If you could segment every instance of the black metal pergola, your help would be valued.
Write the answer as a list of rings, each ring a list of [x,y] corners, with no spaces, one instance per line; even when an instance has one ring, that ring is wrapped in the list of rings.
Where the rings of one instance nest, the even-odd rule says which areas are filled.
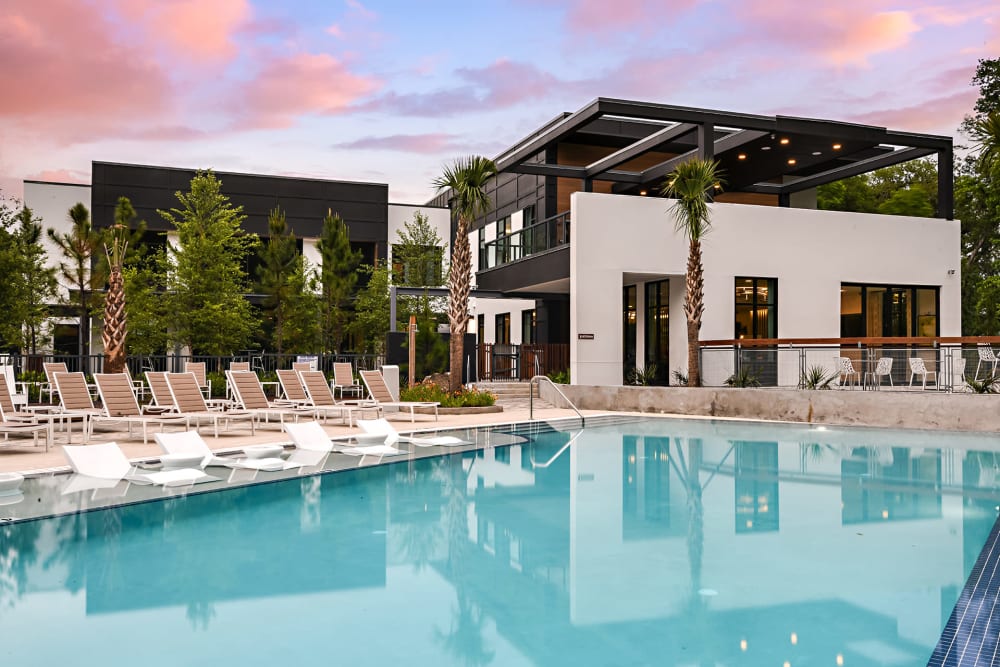
[[[613,193],[646,194],[680,163],[694,157],[718,160],[726,176],[726,191],[777,195],[779,205],[789,206],[791,195],[817,186],[919,158],[936,155],[938,167],[938,218],[953,219],[953,143],[951,137],[890,130],[882,127],[818,119],[746,114],[599,97],[574,113],[564,113],[495,159],[498,171],[580,179],[583,191],[592,191],[594,181],[610,181]],[[560,163],[558,147],[562,144],[602,145],[612,152],[583,166]]]

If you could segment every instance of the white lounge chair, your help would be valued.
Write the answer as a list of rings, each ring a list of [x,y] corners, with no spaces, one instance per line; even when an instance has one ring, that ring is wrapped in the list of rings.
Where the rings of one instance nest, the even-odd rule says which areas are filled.
[[[138,473],[115,442],[94,445],[80,446],[63,446],[63,452],[73,471],[80,475],[98,480],[118,481],[125,480],[133,483],[169,486],[185,486],[210,481],[215,481],[219,479],[206,474],[200,470],[185,468],[173,470],[142,473]]]
[[[195,420],[195,428],[198,428],[201,420],[207,420],[213,424],[215,438],[219,435],[219,422],[223,421],[228,428],[229,424],[234,421],[244,421],[249,423],[252,436],[255,432],[255,417],[253,413],[245,411],[211,411],[203,396],[193,373],[167,373],[165,376],[174,405],[181,414],[187,415]]]
[[[157,415],[143,414],[133,391],[133,384],[126,373],[114,374],[100,374],[94,374],[94,379],[97,384],[103,407],[103,414],[92,416],[92,422],[103,421],[126,423],[130,438],[132,433],[132,426],[137,423],[142,429],[143,444],[148,444],[148,424],[160,424],[161,431],[166,425],[182,426],[189,429],[189,417],[178,413],[165,413]]]
[[[453,436],[439,436],[423,437],[401,436],[385,418],[373,420],[358,420],[358,425],[365,433],[386,435],[386,442],[390,444],[396,442],[409,443],[420,447],[441,446],[451,446],[468,445],[473,443]]]
[[[277,456],[258,458],[232,458],[216,456],[208,446],[197,431],[186,431],[174,433],[157,433],[153,436],[164,452],[169,455],[193,455],[202,457],[201,467],[218,466],[230,468],[270,471],[286,470],[298,467],[305,464],[287,461]]]
[[[435,421],[438,419],[438,412],[439,402],[427,402],[395,401],[380,371],[367,371],[361,370],[360,374],[372,400],[385,411],[386,407],[392,407],[410,410],[411,422],[415,422],[415,408],[433,408]]]
[[[287,416],[297,421],[299,417],[303,416],[315,418],[317,411],[307,406],[298,406],[280,402],[273,402],[268,399],[259,379],[255,373],[248,371],[226,371],[228,385],[232,390],[239,407],[255,415],[258,420],[263,419],[266,423],[272,417],[277,417],[282,424]]]
[[[284,423],[284,427],[297,448],[305,450],[322,451],[330,451],[333,447],[333,443],[317,421],[292,424]],[[366,445],[361,444],[350,447],[339,447],[333,451],[346,454],[358,456],[372,455],[381,456],[403,454],[408,453],[393,447],[388,443],[383,442],[378,444]]]
[[[309,398],[310,405],[324,416],[324,421],[330,416],[340,416],[343,422],[353,427],[354,413],[374,415],[376,418],[381,414],[381,410],[374,401],[356,400],[345,402],[336,401],[323,373],[319,371],[299,371],[299,376]]]

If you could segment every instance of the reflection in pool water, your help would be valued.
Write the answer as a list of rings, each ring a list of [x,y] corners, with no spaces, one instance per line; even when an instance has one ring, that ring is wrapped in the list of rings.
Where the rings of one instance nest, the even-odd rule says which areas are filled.
[[[708,664],[925,665],[997,514],[999,459],[984,438],[949,439],[954,448],[931,446],[934,436],[895,432],[648,420],[575,432],[541,433],[529,443],[61,517],[0,526],[0,618],[5,662],[12,664],[118,664],[141,657],[144,664],[258,664],[619,665]]]

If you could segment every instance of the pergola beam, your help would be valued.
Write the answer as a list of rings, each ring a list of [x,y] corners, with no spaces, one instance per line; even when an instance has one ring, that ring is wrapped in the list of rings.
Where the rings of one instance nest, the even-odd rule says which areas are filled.
[[[755,130],[742,130],[730,134],[715,141],[713,148],[713,155],[717,155],[754,141],[768,134],[768,132]],[[699,150],[697,148],[646,169],[641,174],[641,183],[649,183],[664,177],[675,169],[678,165],[699,155]]]
[[[670,127],[666,127],[607,156],[586,166],[586,176],[591,178],[604,173],[661,145],[678,138],[695,130],[697,125],[689,123],[683,123]]]

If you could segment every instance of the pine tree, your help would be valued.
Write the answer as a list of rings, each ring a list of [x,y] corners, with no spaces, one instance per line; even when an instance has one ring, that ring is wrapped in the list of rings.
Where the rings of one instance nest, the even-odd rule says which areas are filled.
[[[47,253],[41,242],[42,228],[40,221],[27,206],[23,206],[16,216],[18,227],[14,237],[14,246],[18,255],[19,275],[14,276],[15,288],[20,295],[14,313],[6,313],[7,318],[13,315],[15,321],[20,323],[21,338],[20,343],[22,348],[33,354],[37,354],[42,337],[46,334],[49,315],[49,306],[55,299],[57,292],[57,281],[54,268],[47,266]]]
[[[381,354],[385,352],[385,339],[389,329],[390,312],[389,295],[389,269],[384,261],[373,266],[363,265],[360,270],[371,275],[367,285],[359,291],[355,304],[355,315],[349,329],[357,341],[357,352]]]
[[[284,352],[286,333],[286,322],[290,314],[292,281],[299,266],[299,256],[294,235],[288,227],[285,214],[277,207],[270,212],[268,222],[269,240],[261,246],[259,253],[261,264],[258,270],[259,289],[264,295],[264,310],[271,333],[271,338],[275,351],[280,355]]]
[[[357,283],[357,272],[361,259],[361,252],[351,250],[348,227],[339,215],[328,212],[323,224],[322,232],[317,244],[322,260],[320,272],[320,282],[322,299],[321,330],[323,352],[336,352],[343,341],[349,317],[348,311]]]
[[[193,353],[217,355],[229,354],[247,345],[256,327],[249,303],[244,296],[249,286],[243,259],[257,247],[258,237],[244,233],[240,226],[245,218],[241,207],[233,206],[221,190],[222,184],[211,171],[199,171],[192,180],[188,193],[176,192],[179,207],[158,213],[178,231],[178,245],[169,251],[166,301],[171,318],[171,340],[188,347]]]
[[[299,254],[289,281],[288,312],[285,325],[286,350],[291,353],[313,353],[321,348],[321,301],[319,291],[319,281],[316,270]]]

